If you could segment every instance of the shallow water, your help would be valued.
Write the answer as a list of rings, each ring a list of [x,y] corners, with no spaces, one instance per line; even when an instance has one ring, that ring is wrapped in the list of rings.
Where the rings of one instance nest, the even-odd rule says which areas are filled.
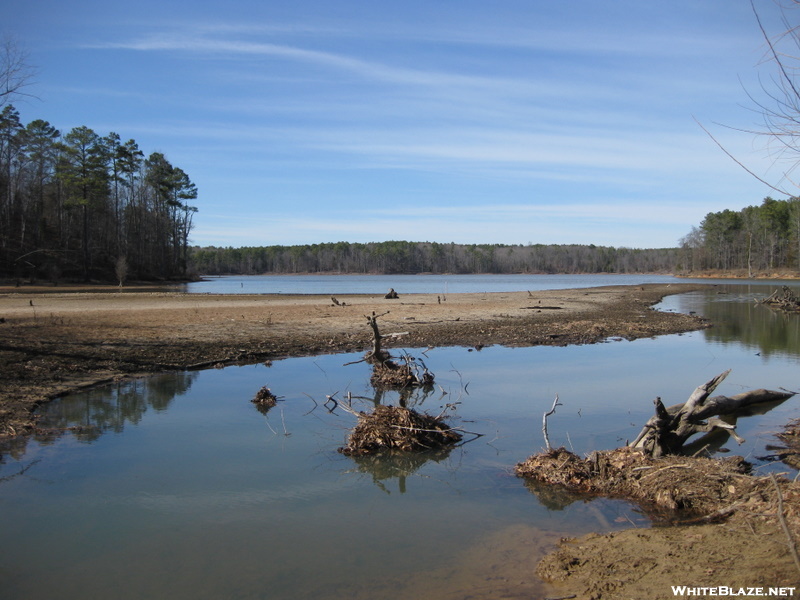
[[[417,406],[434,414],[453,403],[452,423],[482,436],[448,452],[395,463],[355,460],[335,452],[356,420],[325,398],[343,399],[346,394],[374,398],[366,364],[343,365],[359,355],[336,355],[282,360],[271,364],[162,375],[72,396],[46,407],[53,426],[82,425],[88,429],[51,439],[31,440],[25,452],[0,464],[0,539],[7,550],[0,566],[2,597],[11,599],[70,598],[431,598],[496,597],[508,589],[536,596],[541,590],[530,569],[561,536],[648,524],[626,503],[615,501],[574,502],[549,495],[540,499],[510,472],[516,462],[543,448],[542,417],[557,393],[563,405],[548,421],[551,442],[581,453],[615,447],[634,437],[652,413],[655,395],[669,404],[685,400],[695,387],[728,368],[734,370],[718,391],[728,394],[759,387],[798,389],[797,319],[752,304],[749,289],[729,288],[722,294],[669,297],[663,309],[714,312],[717,328],[685,335],[562,348],[443,348],[425,352],[424,361],[436,375],[437,389],[427,397],[416,396]],[[799,414],[794,398],[761,417],[739,420],[744,447],[729,441],[724,447],[748,457],[763,470],[787,470],[758,460],[779,425]],[[249,401],[261,386],[268,385],[282,400],[264,416]],[[353,400],[355,408],[368,409],[370,400]]]

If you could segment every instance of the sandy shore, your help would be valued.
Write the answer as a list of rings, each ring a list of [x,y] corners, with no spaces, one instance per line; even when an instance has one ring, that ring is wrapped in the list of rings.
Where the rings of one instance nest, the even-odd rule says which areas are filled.
[[[651,306],[665,296],[703,287],[689,283],[536,292],[433,295],[404,295],[395,301],[376,296],[337,296],[338,305],[328,296],[278,295],[192,295],[128,289],[0,288],[0,441],[23,440],[37,428],[32,409],[53,397],[103,382],[167,370],[206,368],[217,364],[252,363],[285,357],[344,351],[366,351],[372,337],[364,315],[377,313],[387,347],[482,346],[497,344],[518,346],[584,344],[615,338],[633,339],[698,329],[711,325],[698,317],[654,311]],[[753,516],[725,525],[635,529],[563,543],[539,568],[549,580],[562,581],[564,597],[589,598],[672,598],[671,585],[729,584],[749,580],[752,572],[766,585],[788,585],[786,573],[794,573],[783,534],[772,519]],[[506,567],[523,581],[534,576],[525,556],[513,556]],[[785,506],[800,511],[800,488],[793,488]]]
[[[650,310],[650,306],[666,295],[694,289],[694,285],[627,286],[538,292],[451,294],[444,297],[431,294],[405,295],[395,301],[368,295],[337,296],[338,306],[327,295],[200,295],[127,289],[123,291],[50,288],[0,288],[0,389],[0,435],[23,433],[35,426],[30,411],[41,402],[83,387],[123,377],[175,369],[210,367],[218,363],[252,363],[282,357],[368,349],[372,337],[364,315],[388,313],[378,319],[383,335],[396,334],[385,342],[388,347],[469,346],[500,344],[521,346],[591,343],[615,336],[631,339],[700,328],[706,325],[700,318]]]

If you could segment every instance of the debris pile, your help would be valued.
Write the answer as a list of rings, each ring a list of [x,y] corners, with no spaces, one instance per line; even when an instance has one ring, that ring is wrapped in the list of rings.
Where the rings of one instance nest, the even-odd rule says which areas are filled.
[[[788,312],[800,312],[800,299],[792,291],[789,287],[784,285],[780,291],[776,290],[769,296],[761,300],[760,303]]]
[[[428,387],[434,384],[434,375],[427,368],[421,360],[406,354],[402,358],[403,362],[399,363],[387,358],[381,361],[373,361],[373,370],[370,380],[371,385],[377,389],[404,389],[416,387]]]
[[[275,406],[277,403],[277,398],[268,387],[263,386],[256,394],[252,401],[260,411],[264,412]]]
[[[373,454],[384,450],[419,451],[436,449],[454,445],[462,439],[462,435],[444,422],[441,416],[433,416],[402,407],[379,405],[370,413],[358,412],[358,424],[349,435],[346,446],[339,448],[339,452],[348,456],[353,455]]]
[[[757,512],[774,500],[774,485],[770,478],[749,476],[751,466],[743,458],[736,456],[724,459],[672,456],[655,459],[645,456],[639,449],[627,448],[592,453],[588,458],[582,459],[562,447],[532,456],[515,467],[516,474],[532,482],[558,486],[571,492],[587,495],[619,498],[636,502],[655,520],[671,520],[677,516],[710,521],[723,519],[741,509]],[[784,494],[798,494],[799,487],[783,480]],[[792,519],[800,519],[800,514],[794,514]]]

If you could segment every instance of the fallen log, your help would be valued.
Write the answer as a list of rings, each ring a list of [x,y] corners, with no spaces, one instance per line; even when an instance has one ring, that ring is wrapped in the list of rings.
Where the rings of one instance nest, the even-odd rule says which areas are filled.
[[[800,312],[800,299],[792,291],[789,287],[784,285],[781,291],[776,290],[769,296],[760,300],[759,302],[774,308],[789,312]]]
[[[649,419],[635,440],[627,446],[641,449],[648,455],[655,458],[666,455],[681,454],[685,443],[693,436],[700,433],[709,433],[715,430],[725,430],[740,444],[745,441],[736,434],[735,424],[738,417],[754,407],[771,403],[780,403],[794,396],[795,392],[759,389],[741,393],[730,397],[724,396],[708,397],[729,374],[729,369],[697,387],[687,401],[666,408],[659,397],[655,399],[655,415]]]

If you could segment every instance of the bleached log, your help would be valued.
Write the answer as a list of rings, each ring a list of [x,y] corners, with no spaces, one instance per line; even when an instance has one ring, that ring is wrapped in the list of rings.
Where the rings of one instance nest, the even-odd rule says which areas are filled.
[[[659,397],[655,401],[655,416],[651,417],[635,440],[628,445],[642,449],[653,457],[669,454],[680,454],[683,447],[689,438],[699,433],[707,433],[715,429],[725,429],[740,444],[745,441],[737,435],[735,428],[735,419],[752,407],[769,403],[785,401],[796,394],[793,392],[758,389],[731,396],[709,396],[729,374],[730,369],[696,388],[688,400],[682,404],[665,407]],[[728,421],[718,418],[728,416]]]

